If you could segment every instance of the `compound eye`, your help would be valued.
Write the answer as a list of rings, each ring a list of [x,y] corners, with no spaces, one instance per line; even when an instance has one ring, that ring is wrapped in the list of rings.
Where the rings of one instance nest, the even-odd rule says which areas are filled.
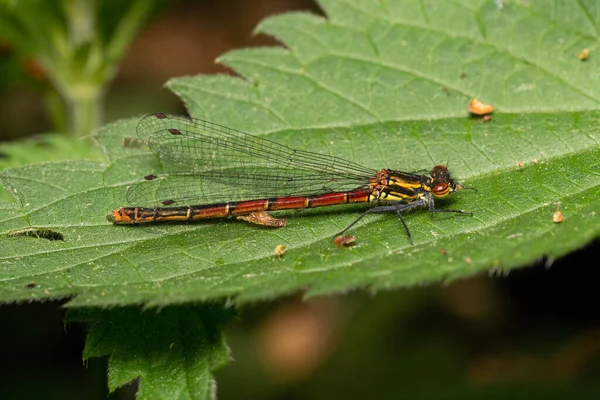
[[[450,187],[447,183],[443,182],[445,183],[440,183],[435,186],[432,190],[434,196],[439,197],[444,197],[450,193]]]

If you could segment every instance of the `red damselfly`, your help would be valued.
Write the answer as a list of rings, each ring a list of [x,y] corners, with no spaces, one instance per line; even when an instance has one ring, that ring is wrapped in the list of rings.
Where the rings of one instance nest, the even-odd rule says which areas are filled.
[[[436,165],[427,175],[384,169],[378,171],[334,156],[294,149],[267,139],[201,120],[156,113],[142,118],[137,129],[139,138],[159,156],[165,173],[147,175],[127,189],[127,202],[141,206],[116,208],[109,217],[115,224],[133,224],[153,222],[190,221],[231,216],[242,217],[249,222],[271,226],[284,226],[285,223],[268,215],[266,211],[312,208],[342,204],[375,202],[379,205],[367,209],[351,224],[335,236],[341,235],[370,213],[396,212],[412,244],[412,237],[401,213],[422,206],[432,212],[470,213],[460,210],[435,208],[434,198],[443,198],[464,186],[453,180],[446,166]]]

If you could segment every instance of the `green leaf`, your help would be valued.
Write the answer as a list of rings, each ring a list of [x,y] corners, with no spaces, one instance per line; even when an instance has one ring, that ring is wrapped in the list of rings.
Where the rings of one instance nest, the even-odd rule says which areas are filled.
[[[109,388],[111,392],[136,378],[140,379],[140,390],[137,395],[140,398],[186,399],[214,398],[214,385],[211,372],[227,362],[229,355],[221,330],[224,324],[233,316],[232,312],[218,305],[206,305],[197,307],[171,307],[157,312],[152,310],[142,311],[134,307],[112,310],[84,309],[70,310],[67,316],[67,322],[80,321],[92,322],[92,328],[88,336],[83,359],[110,355],[109,368]]]
[[[0,143],[0,170],[10,167],[16,167],[36,162],[65,160],[84,159],[100,160],[103,158],[102,153],[92,146],[88,140],[73,140],[57,134],[45,134],[14,142]],[[7,192],[4,188],[0,187],[0,201],[14,201],[14,197]]]
[[[125,188],[140,176],[161,170],[157,158],[145,150],[121,146],[124,138],[135,136],[137,118],[108,126],[96,135],[111,164],[76,162],[37,165],[4,171],[2,179],[19,199],[19,207],[8,207],[2,222],[2,233],[33,227],[55,230],[64,236],[64,242],[18,237],[1,239],[4,268],[0,296],[5,301],[77,294],[70,305],[178,304],[230,296],[241,302],[308,289],[308,295],[338,292],[366,286],[374,290],[456,278],[492,269],[521,267],[544,256],[554,258],[585,245],[598,235],[598,122],[597,100],[589,89],[598,82],[593,54],[587,62],[577,60],[576,44],[585,45],[589,34],[582,19],[595,14],[593,4],[586,14],[578,7],[555,11],[515,5],[499,10],[489,1],[474,9],[441,2],[413,10],[412,2],[388,4],[361,1],[360,6],[334,1],[322,2],[330,20],[306,14],[290,14],[266,20],[258,29],[281,38],[290,49],[259,49],[235,51],[221,59],[245,77],[201,77],[173,79],[169,84],[186,102],[192,114],[258,134],[290,146],[338,155],[372,167],[417,170],[448,162],[455,176],[479,192],[460,191],[437,207],[471,210],[473,217],[416,212],[405,215],[416,245],[411,247],[395,215],[371,215],[352,232],[359,236],[355,247],[337,249],[330,239],[365,209],[360,205],[290,212],[287,229],[265,230],[234,220],[181,225],[113,226],[104,219],[110,210],[125,204]],[[467,117],[466,101],[479,96],[499,109],[490,123]],[[566,218],[562,225],[551,222],[558,205]],[[278,260],[272,253],[277,245],[287,245],[286,255]],[[531,49],[528,41],[518,40],[526,31],[540,46]],[[36,290],[24,287],[35,280]]]
[[[167,85],[185,101],[191,115],[259,135],[295,148],[336,155],[373,168],[419,170],[446,163],[458,181],[479,191],[459,191],[436,207],[469,210],[474,216],[419,212],[405,214],[415,245],[411,246],[395,215],[369,215],[351,232],[359,238],[352,248],[335,248],[331,238],[366,210],[362,204],[279,214],[288,217],[288,227],[276,230],[262,229],[236,220],[177,225],[113,226],[104,219],[111,210],[125,205],[125,188],[141,176],[162,171],[159,160],[145,149],[123,146],[124,140],[134,136],[139,117],[107,126],[95,136],[108,157],[108,164],[82,161],[35,165],[5,170],[0,177],[19,202],[0,206],[0,301],[71,297],[68,307],[144,305],[161,307],[227,298],[239,304],[305,290],[307,297],[364,288],[374,291],[455,279],[487,271],[507,271],[545,257],[556,258],[588,244],[600,235],[600,152],[597,38],[600,25],[600,6],[597,2],[509,3],[501,10],[491,1],[319,1],[328,18],[297,12],[265,20],[256,31],[278,37],[287,48],[261,48],[233,51],[219,59],[242,77],[210,76],[172,79]],[[497,107],[490,122],[469,117],[465,107],[475,97]],[[47,230],[61,234],[64,240],[47,240],[41,235],[14,235],[24,229]],[[590,58],[583,63],[576,57],[583,47],[590,49]],[[551,219],[558,207],[565,217],[559,225]],[[277,245],[286,245],[286,253],[279,259],[273,253]],[[124,373],[117,385],[136,374]]]

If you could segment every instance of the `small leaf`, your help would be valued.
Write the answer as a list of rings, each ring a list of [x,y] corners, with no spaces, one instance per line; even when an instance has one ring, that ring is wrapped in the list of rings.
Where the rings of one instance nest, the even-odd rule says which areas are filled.
[[[163,309],[159,312],[152,310],[143,311],[133,307],[109,310],[89,309],[71,309],[66,317],[69,322],[79,321],[92,322],[92,327],[88,336],[84,353],[84,359],[109,355],[109,388],[111,392],[136,378],[140,378],[139,398],[189,399],[194,398],[214,399],[214,385],[212,372],[223,365],[228,361],[229,351],[224,341],[222,327],[234,314],[231,309],[227,309],[216,304],[208,305],[194,307],[171,307]]]

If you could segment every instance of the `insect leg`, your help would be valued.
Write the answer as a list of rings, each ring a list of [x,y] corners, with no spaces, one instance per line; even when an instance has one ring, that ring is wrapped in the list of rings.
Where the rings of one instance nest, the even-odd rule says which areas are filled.
[[[375,213],[396,212],[400,219],[404,227],[408,234],[410,243],[412,244],[412,239],[408,228],[405,221],[401,215],[402,212],[415,208],[422,207],[427,205],[427,200],[419,200],[414,202],[406,204],[404,203],[392,204],[394,205],[379,206],[368,209],[347,227],[334,236],[334,239],[339,236],[343,234],[359,222],[363,218],[367,215],[371,213]]]
[[[472,212],[468,212],[464,210],[448,209],[439,209],[435,208],[435,205],[433,196],[432,196],[427,200],[427,204],[430,212],[450,212],[462,214],[473,215],[473,213]]]

